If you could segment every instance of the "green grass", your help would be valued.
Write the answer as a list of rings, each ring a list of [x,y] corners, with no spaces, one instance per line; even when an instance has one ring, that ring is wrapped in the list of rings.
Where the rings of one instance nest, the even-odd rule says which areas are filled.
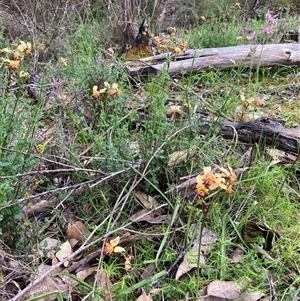
[[[26,84],[18,76],[20,70],[28,71],[34,62],[33,56],[23,61],[18,71],[12,71],[3,63],[1,70],[0,143],[0,226],[1,240],[7,253],[15,255],[34,254],[40,241],[51,235],[63,242],[67,240],[67,224],[80,219],[90,231],[98,227],[92,239],[98,242],[84,252],[84,256],[103,247],[104,243],[117,236],[129,235],[120,245],[126,249],[126,254],[115,253],[92,260],[89,264],[103,270],[111,283],[109,290],[113,300],[135,300],[144,291],[157,290],[152,295],[153,300],[183,300],[196,297],[201,289],[216,279],[237,281],[244,291],[259,291],[269,295],[270,276],[275,285],[278,300],[295,300],[300,283],[299,232],[299,180],[298,163],[274,163],[265,145],[252,145],[251,166],[240,174],[234,186],[234,194],[216,193],[208,198],[211,204],[204,226],[214,232],[220,239],[205,256],[207,263],[203,268],[189,272],[176,282],[175,275],[183,255],[191,246],[193,238],[189,237],[192,225],[196,225],[194,237],[200,232],[203,219],[202,205],[195,199],[195,185],[178,192],[171,189],[184,181],[183,177],[200,174],[205,166],[224,166],[228,164],[234,168],[242,168],[249,145],[219,138],[213,128],[207,136],[200,135],[201,117],[236,120],[236,108],[243,105],[242,95],[246,98],[267,96],[263,106],[252,105],[243,110],[248,117],[259,112],[266,117],[277,103],[282,104],[282,111],[276,115],[287,120],[289,125],[297,122],[299,78],[295,77],[300,68],[283,67],[254,70],[239,68],[224,71],[212,70],[172,80],[164,69],[160,75],[137,83],[123,70],[123,60],[116,57],[106,61],[102,56],[106,41],[104,33],[97,35],[99,24],[92,22],[79,26],[76,34],[67,38],[66,67],[59,61],[43,63],[44,71],[41,96],[35,102],[26,94]],[[193,47],[221,47],[243,44],[249,32],[258,31],[265,25],[265,19],[242,21],[240,11],[228,8],[229,22],[216,17],[207,20],[201,27],[191,30],[187,35]],[[156,217],[167,216],[159,223],[131,221],[133,214],[145,208],[135,194],[136,190],[146,193],[162,206]],[[72,273],[68,276],[79,283],[74,289],[83,299],[94,300],[104,294],[101,286],[94,285],[94,278],[85,281],[79,280]],[[27,217],[22,209],[24,205],[32,206],[42,200],[52,200],[51,205],[32,217]],[[181,105],[183,113],[178,119],[167,118],[168,105]],[[282,85],[289,85],[292,76],[293,86],[290,90],[291,102],[285,103],[281,96]],[[170,166],[169,161],[173,152],[186,151],[186,159]],[[268,36],[258,33],[256,42],[275,42],[280,31]],[[97,99],[92,96],[93,86],[104,89],[106,81],[111,87]],[[13,92],[9,87],[11,76],[19,80],[19,89]],[[238,262],[232,262],[232,255],[238,248],[244,253]],[[125,271],[125,256],[132,255],[131,270]],[[43,152],[38,153],[37,146],[51,137],[50,141]],[[110,95],[112,84],[116,82],[122,94]],[[30,270],[34,268],[30,260],[22,257],[21,262]],[[59,295],[60,300],[71,298],[70,292]],[[270,233],[276,233],[276,240],[270,243]],[[295,24],[295,19],[291,16],[288,21],[291,26]],[[39,258],[39,263],[50,263],[44,258]],[[236,36],[243,36],[243,41],[237,41]],[[276,31],[283,24],[278,20]],[[143,93],[145,100],[136,96]],[[2,271],[1,277],[8,276]],[[29,300],[39,300],[39,296]]]

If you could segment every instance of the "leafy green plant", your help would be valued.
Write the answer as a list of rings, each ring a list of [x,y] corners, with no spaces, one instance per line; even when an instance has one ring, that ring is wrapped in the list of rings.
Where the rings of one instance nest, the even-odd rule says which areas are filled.
[[[0,197],[1,201],[0,218],[1,216],[0,230],[8,246],[25,247],[21,244],[22,230],[16,232],[12,230],[20,223],[23,223],[22,204],[13,205],[14,200],[21,196],[25,196],[28,189],[16,175],[21,174],[37,166],[38,159],[30,154],[35,145],[34,133],[39,119],[40,103],[38,103],[32,110],[30,100],[26,94],[26,80],[29,76],[24,66],[30,57],[32,49],[30,43],[20,42],[16,48],[11,48],[7,47],[2,50],[3,55],[0,62],[2,66],[0,77],[2,81],[0,104],[0,117],[2,121],[0,127],[0,176],[4,177],[1,182]],[[12,77],[16,80],[15,88],[10,86]]]

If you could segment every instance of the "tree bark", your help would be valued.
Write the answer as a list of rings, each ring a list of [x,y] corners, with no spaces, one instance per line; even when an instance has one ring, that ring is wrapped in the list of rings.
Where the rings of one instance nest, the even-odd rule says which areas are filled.
[[[227,69],[237,67],[256,67],[261,66],[268,67],[282,65],[288,66],[295,65],[300,65],[300,44],[296,43],[292,44],[277,44],[259,45],[256,47],[249,45],[215,48],[211,48],[199,50],[191,49],[182,54],[178,55],[171,53],[167,53],[141,59],[133,60],[126,62],[126,66],[131,76],[148,75],[152,75],[159,74],[162,69],[167,68],[168,72],[170,76],[182,75],[184,73],[196,73],[201,70],[207,70],[211,68],[222,69]]]
[[[212,121],[206,121],[202,124],[200,120],[199,133],[202,134],[207,134],[216,130],[219,135],[226,139],[236,139],[243,142],[250,143],[260,143],[267,146],[272,146],[278,149],[291,153],[300,154],[300,133],[299,129],[289,129],[284,127],[282,121],[275,118],[268,117],[264,117],[248,122],[233,122],[225,121],[217,124]]]
[[[271,116],[272,117],[263,117],[248,122],[230,121],[227,120],[223,121],[215,121],[204,119],[200,117],[197,122],[198,124],[199,134],[204,135],[214,134],[214,135],[222,137],[225,139],[232,139],[251,144],[258,143],[264,146],[270,146],[288,153],[295,154],[300,154],[300,132],[299,128],[294,129],[284,128],[284,121]],[[135,122],[143,126],[143,125],[151,120],[151,116],[141,113]],[[182,121],[178,121],[178,125],[179,127]]]

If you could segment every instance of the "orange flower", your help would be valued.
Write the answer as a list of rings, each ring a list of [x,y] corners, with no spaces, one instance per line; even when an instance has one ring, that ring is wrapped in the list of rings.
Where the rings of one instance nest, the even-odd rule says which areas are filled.
[[[217,168],[222,172],[218,175],[224,179],[224,183],[223,181],[219,186],[221,188],[225,190],[230,194],[234,194],[232,193],[234,192],[232,187],[234,184],[236,180],[236,174],[235,174],[230,166],[228,166],[228,170],[224,168],[220,167],[217,166]]]
[[[20,61],[18,60],[9,60],[8,64],[11,69],[14,70],[18,69],[19,65],[20,65]]]
[[[67,67],[67,62],[65,58],[61,57],[61,59],[60,59],[62,64],[66,67]]]
[[[14,51],[14,52],[13,56],[15,60],[20,60],[21,58],[21,53],[20,55],[19,51]]]
[[[209,190],[213,190],[220,186],[220,185],[223,181],[222,176],[221,178],[220,174],[214,173],[211,171],[211,167],[204,167],[203,169],[204,173],[203,175],[199,175],[197,178],[197,183],[202,182]]]
[[[20,41],[20,43],[17,47],[18,51],[23,52],[25,52],[26,55],[30,55],[32,50],[31,43],[27,42],[26,44],[24,41]]]
[[[118,253],[125,252],[126,250],[118,245],[120,241],[120,237],[119,236],[115,238],[110,240],[109,242],[105,244],[104,253],[104,255],[111,255],[113,253]]]
[[[116,94],[119,96],[121,95],[121,91],[119,90],[118,85],[117,83],[113,83],[111,87],[110,94],[112,96]]]
[[[93,86],[93,90],[92,95],[94,98],[99,98],[100,94],[100,91],[99,91],[97,86]]]
[[[182,53],[183,51],[178,47],[174,47],[173,52],[177,55]]]
[[[226,178],[226,181],[227,179],[232,186],[236,180],[236,174],[235,174],[230,166],[228,166],[228,170],[224,168],[220,167],[217,168],[222,172],[221,175],[222,177]]]
[[[197,183],[196,187],[195,192],[197,192],[198,196],[202,198],[208,195],[209,193],[209,189],[208,189],[204,186],[202,182],[197,182]]]
[[[234,192],[232,188],[233,185],[236,179],[236,175],[235,174],[230,166],[228,166],[228,169],[216,166],[221,171],[220,173],[216,173],[212,172],[211,167],[205,167],[203,168],[204,174],[202,175],[198,175],[196,179],[197,184],[196,187],[195,191],[197,192],[198,196],[202,198],[210,194],[208,193],[216,188],[220,188],[226,190],[230,195]]]

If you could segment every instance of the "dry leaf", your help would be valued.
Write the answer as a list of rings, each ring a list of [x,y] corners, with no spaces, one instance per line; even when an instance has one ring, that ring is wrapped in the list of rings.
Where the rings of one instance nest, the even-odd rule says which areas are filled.
[[[72,248],[72,249],[80,242],[76,239],[72,238],[68,240],[70,241],[69,242]]]
[[[152,209],[144,209],[140,210],[131,216],[130,221],[137,221],[135,222],[144,221],[148,221],[149,217],[149,215],[152,215],[152,219],[153,217],[153,212],[151,213],[150,214],[151,210]]]
[[[219,300],[227,299],[231,300],[235,299],[239,297],[241,293],[241,289],[235,281],[223,281],[215,280],[208,285],[207,290],[207,294],[210,296],[218,297],[221,299]]]
[[[184,257],[182,263],[179,265],[175,278],[177,280],[183,275],[188,272],[192,269],[196,267],[197,267],[198,254],[199,250],[199,244],[200,232],[194,240],[193,246],[191,250],[187,251],[187,252]],[[206,254],[212,249],[215,244],[219,239],[219,237],[212,231],[206,228],[203,228],[202,234],[201,245],[201,254]],[[199,261],[199,266],[207,264],[206,263],[205,256],[201,255],[200,254]],[[190,228],[190,236],[191,238],[194,231],[195,225],[193,224]]]
[[[67,241],[60,246],[60,250],[56,253],[56,257],[61,261],[65,258],[71,255],[72,253],[72,248],[69,242]],[[67,267],[69,263],[67,260],[64,264],[65,267]]]
[[[168,164],[168,167],[172,167],[186,160],[188,155],[189,154],[185,151],[175,151],[177,152],[173,152],[170,157]]]
[[[271,156],[273,160],[270,164],[269,166],[274,165],[278,163],[291,163],[291,162],[296,160],[296,156],[292,155],[280,150],[268,148],[266,148],[266,152],[267,152],[269,156]],[[298,131],[300,132],[300,128]]]
[[[229,262],[232,263],[236,263],[243,259],[244,257],[244,253],[242,249],[238,248],[237,247],[234,251],[233,255],[232,256],[232,257]]]
[[[159,203],[156,201],[150,196],[145,193],[140,191],[136,191],[135,194],[135,195],[143,205],[146,208],[153,209],[157,207],[159,207]]]
[[[133,221],[139,222],[144,221],[148,222],[152,224],[160,224],[164,222],[170,222],[172,218],[172,215],[169,214],[165,215],[159,215],[160,211],[152,211],[152,213],[150,209],[142,209],[131,216],[130,220]]]
[[[201,246],[208,245],[212,245],[211,247],[217,242],[220,240],[218,236],[211,230],[204,227],[202,233]],[[194,245],[197,246],[199,245],[200,235],[200,233],[198,233],[198,234],[194,241]],[[193,223],[190,228],[190,236],[191,238],[194,231],[195,226]],[[202,247],[201,248],[202,250]]]
[[[68,226],[68,229],[67,234],[69,239],[75,239],[81,242],[83,242],[89,235],[89,231],[86,227],[81,221],[77,221],[76,223]]]
[[[58,261],[57,257],[54,256],[52,259],[51,263],[52,265],[53,266],[59,263],[59,259]],[[53,274],[61,272],[64,268],[63,266],[60,266],[56,268],[53,272]]]
[[[24,206],[23,209],[23,210],[25,214],[28,218],[35,216],[42,212],[43,212],[48,209],[46,208],[51,208],[53,201],[51,200],[42,200],[34,204],[29,203],[29,204]]]
[[[54,250],[58,248],[59,242],[57,239],[55,239],[47,237],[42,241],[39,244],[40,249],[39,250],[39,255],[43,257],[45,256],[50,259],[52,259],[55,255],[55,254]]]
[[[145,209],[140,210],[133,215],[131,216],[130,220],[133,221],[133,220],[138,221],[146,221],[154,224],[158,224],[169,218],[168,216],[164,216],[164,217],[157,220],[154,219],[161,214],[161,209],[153,210],[161,205],[150,196],[145,193],[140,191],[135,191],[135,195],[143,205]]]
[[[143,272],[141,276],[141,280],[143,280],[147,279],[153,275],[155,273],[156,265],[155,263],[151,263],[147,265],[143,270]]]
[[[238,299],[241,295],[241,289],[236,282],[232,281],[225,281],[215,280],[202,290],[201,293],[202,296],[197,300],[200,301],[225,301],[238,300]]]
[[[135,300],[138,301],[152,301],[152,298],[149,294],[148,296],[144,290],[143,289],[143,293]]]
[[[76,272],[76,277],[80,279],[80,280],[84,280],[94,272],[95,272],[97,268],[95,267],[89,267],[91,268],[86,268],[82,270],[77,273]],[[72,279],[71,284],[73,287],[79,284],[77,281]]]
[[[68,291],[68,285],[63,282],[59,277],[52,277],[48,276],[39,284],[38,284],[31,289],[29,291],[26,296],[26,299],[32,298],[55,290],[56,291],[63,292],[61,293]],[[38,269],[36,277],[37,279],[48,271],[51,267],[51,266],[42,264],[42,265],[38,267]],[[50,301],[57,300],[57,294],[54,294],[43,298],[39,298],[38,300],[43,301]]]
[[[188,272],[194,268],[198,267],[197,266],[198,256],[198,250],[194,250],[192,249],[186,253],[181,264],[180,264],[176,273],[175,279],[178,280],[179,280],[180,277]],[[200,254],[199,261],[199,266],[207,264],[206,263],[205,258],[201,255]]]
[[[149,218],[147,221],[152,224],[161,224],[165,222],[169,222],[170,223],[172,219],[172,215],[171,214],[168,214],[164,215],[160,215],[156,217],[152,218]]]
[[[257,301],[261,299],[264,295],[264,293],[260,292],[245,292],[240,295],[240,297],[235,301]]]

